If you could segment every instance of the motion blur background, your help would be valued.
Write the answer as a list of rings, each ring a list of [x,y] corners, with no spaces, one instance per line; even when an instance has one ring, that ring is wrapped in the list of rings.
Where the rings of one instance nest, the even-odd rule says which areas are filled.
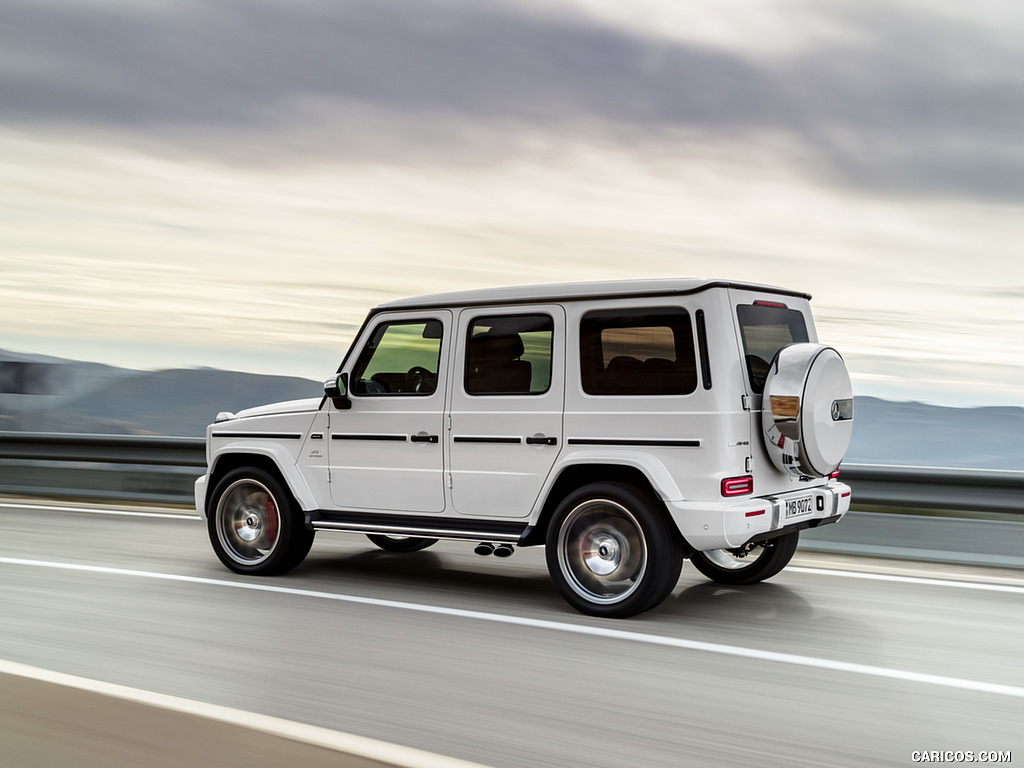
[[[1020,381],[1024,358],[1024,79],[1024,6],[999,0],[855,1],[491,0],[305,1],[5,0],[0,16],[0,342],[2,348],[145,369],[203,366],[323,380],[334,369],[367,308],[393,297],[490,285],[657,276],[704,276],[757,281],[811,291],[821,337],[845,353],[859,394],[958,406],[1024,405]]]
[[[41,498],[0,500],[0,669],[6,661],[280,717],[506,768],[523,766],[908,765],[916,749],[1020,751],[1024,681],[1020,507],[1024,457],[1024,3],[1003,0],[0,0],[0,489]],[[675,276],[757,281],[810,292],[820,338],[840,349],[854,378],[858,418],[844,472],[858,504],[876,502],[805,538],[796,565],[769,583],[735,588],[707,582],[688,566],[672,599],[623,626],[633,639],[590,632],[603,622],[571,614],[552,588],[539,547],[502,562],[446,541],[423,553],[391,556],[358,537],[321,537],[284,596],[222,570],[190,505],[192,483],[206,461],[200,436],[217,411],[320,393],[369,307],[402,296],[497,285]],[[173,750],[200,742],[159,718],[152,728],[87,705],[59,719],[68,692],[47,689],[48,700],[9,696],[0,723],[5,765],[38,765],[63,736],[93,738],[53,764],[104,764],[153,735],[165,743],[120,765],[194,765]],[[254,746],[221,745],[211,753],[259,766]],[[973,519],[897,514],[909,505]],[[178,457],[173,467],[146,466],[145,453]],[[111,508],[109,498],[179,507]]]

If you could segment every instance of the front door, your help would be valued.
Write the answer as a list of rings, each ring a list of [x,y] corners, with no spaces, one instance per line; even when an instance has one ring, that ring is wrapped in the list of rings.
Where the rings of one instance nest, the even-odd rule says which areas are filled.
[[[562,446],[562,414],[564,397],[565,315],[560,306],[537,306],[495,309],[478,308],[462,310],[458,317],[448,440],[450,460],[450,496],[455,511],[460,515],[515,518],[528,516]]]
[[[356,343],[360,346],[346,363],[351,409],[341,411],[331,406],[329,437],[330,488],[333,503],[338,509],[430,513],[442,513],[445,507],[443,448],[444,409],[452,318],[450,310],[380,314]]]

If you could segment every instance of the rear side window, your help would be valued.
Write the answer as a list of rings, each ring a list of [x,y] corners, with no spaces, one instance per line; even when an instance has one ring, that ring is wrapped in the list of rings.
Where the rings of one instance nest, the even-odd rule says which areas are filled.
[[[746,362],[752,389],[756,394],[763,394],[764,386],[771,362],[781,348],[793,343],[808,342],[808,334],[803,314],[781,305],[755,303],[750,305],[738,305],[737,311]]]
[[[530,315],[498,316],[475,318],[470,325],[467,346],[465,387],[468,393],[474,395],[528,394],[543,394],[549,389],[551,381],[553,333],[554,328],[553,319],[549,315],[534,314]]]
[[[677,395],[693,393],[697,384],[697,371],[690,315],[680,308],[644,308],[633,310],[604,310],[587,313],[582,319],[580,329],[581,357],[581,382],[585,393],[593,395]]]

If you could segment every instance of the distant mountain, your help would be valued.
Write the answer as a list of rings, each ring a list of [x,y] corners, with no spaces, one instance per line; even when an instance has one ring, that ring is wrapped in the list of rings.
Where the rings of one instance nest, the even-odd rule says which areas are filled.
[[[139,371],[41,356],[0,352],[0,431],[63,432],[189,436],[202,436],[219,411],[233,411],[272,402],[322,395],[322,383],[295,377],[260,375],[210,369]],[[860,397],[856,399],[854,435],[846,461],[852,463],[1024,470],[1024,408],[1010,407],[963,409]]]
[[[912,402],[893,402],[870,397],[857,397],[855,404],[855,417],[853,437],[846,461],[850,463],[1024,470],[1024,407],[951,408]]]
[[[156,371],[138,371],[38,356],[17,355],[0,350],[0,430],[43,432],[65,432],[186,436],[204,436],[206,427],[220,411],[234,411],[271,402],[322,395],[322,383],[296,377],[260,375],[211,369],[183,369]]]

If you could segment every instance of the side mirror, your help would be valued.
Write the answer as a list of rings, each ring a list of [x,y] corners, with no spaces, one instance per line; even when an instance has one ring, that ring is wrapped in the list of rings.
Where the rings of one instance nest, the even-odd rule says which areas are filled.
[[[347,394],[348,386],[348,373],[341,373],[335,377],[324,382],[324,394],[331,399],[335,407],[340,410],[346,410],[351,408],[352,403]]]

